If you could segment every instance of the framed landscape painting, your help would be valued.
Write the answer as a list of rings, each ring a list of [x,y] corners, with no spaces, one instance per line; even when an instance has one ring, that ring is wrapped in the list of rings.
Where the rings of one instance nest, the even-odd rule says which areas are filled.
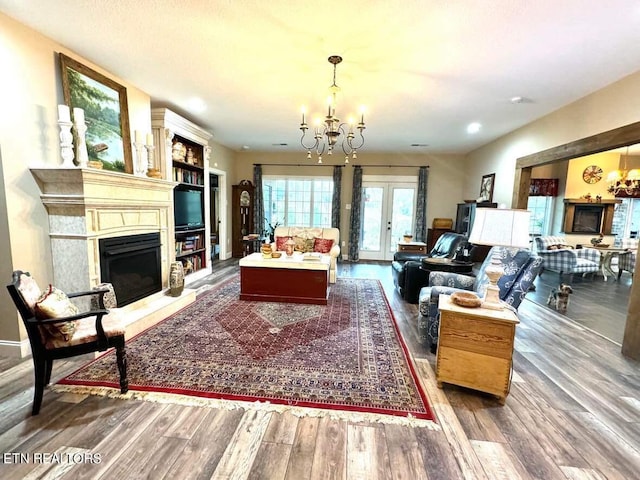
[[[60,52],[59,56],[61,65],[63,94],[65,102],[70,108],[83,108],[87,125],[86,142],[89,160],[101,162],[103,169],[120,172],[133,173],[132,153],[128,113],[128,106],[126,88],[111,79],[65,55]]]

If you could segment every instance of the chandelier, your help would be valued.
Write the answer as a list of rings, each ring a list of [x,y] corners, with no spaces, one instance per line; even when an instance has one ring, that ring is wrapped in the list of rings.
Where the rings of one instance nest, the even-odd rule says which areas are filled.
[[[618,169],[609,173],[607,177],[607,181],[609,184],[607,191],[617,196],[640,197],[640,169],[634,169],[627,171],[627,159],[629,150],[627,146],[627,154],[625,157],[623,170]]]
[[[327,114],[323,123],[319,118],[315,121],[312,144],[308,145],[304,143],[308,128],[305,117],[306,111],[305,107],[302,108],[302,121],[299,127],[302,131],[301,144],[307,151],[307,158],[311,160],[312,150],[318,157],[318,163],[322,163],[322,156],[326,152],[328,156],[333,154],[334,149],[339,142],[345,157],[345,163],[349,163],[349,155],[353,159],[357,158],[357,150],[364,145],[363,131],[365,128],[363,108],[360,112],[360,120],[356,125],[351,117],[348,122],[341,123],[335,112],[337,96],[340,90],[336,82],[336,66],[343,61],[341,56],[333,55],[327,59],[333,66],[333,82],[329,89],[330,94],[327,100]],[[356,141],[356,134],[359,137]]]

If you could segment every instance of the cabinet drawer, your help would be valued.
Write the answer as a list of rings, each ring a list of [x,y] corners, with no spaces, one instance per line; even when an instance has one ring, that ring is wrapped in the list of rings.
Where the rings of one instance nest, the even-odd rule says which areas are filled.
[[[511,361],[506,359],[466,351],[462,351],[440,345],[438,349],[436,372],[436,377],[438,381],[466,387],[505,397],[509,390],[510,383]]]
[[[513,342],[516,326],[483,318],[472,318],[450,312],[444,312],[441,316],[439,339],[439,345],[465,351],[478,353],[498,358],[511,359],[513,348]]]
[[[426,244],[425,246],[415,245],[407,245],[399,244],[397,251],[402,252],[423,253],[426,254]]]

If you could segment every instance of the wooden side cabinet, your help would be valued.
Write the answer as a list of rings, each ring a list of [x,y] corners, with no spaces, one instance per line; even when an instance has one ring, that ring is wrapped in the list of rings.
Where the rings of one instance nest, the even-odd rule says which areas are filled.
[[[427,254],[427,247],[426,243],[422,242],[399,242],[397,245],[397,252],[406,252],[422,254]]]
[[[516,326],[519,322],[516,314],[510,310],[493,310],[482,308],[465,308],[451,302],[449,295],[440,295],[439,300],[440,319],[436,369],[437,386],[441,389],[444,382],[489,393],[498,396],[500,404],[504,404],[510,389],[513,351]]]

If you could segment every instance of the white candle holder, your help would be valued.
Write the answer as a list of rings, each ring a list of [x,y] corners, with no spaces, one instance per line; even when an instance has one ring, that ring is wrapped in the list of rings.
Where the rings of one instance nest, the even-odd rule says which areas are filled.
[[[86,135],[87,127],[84,121],[80,122],[76,120],[74,127],[76,134],[76,147],[77,157],[76,159],[79,167],[84,168],[88,167],[88,154],[86,144]]]
[[[58,124],[60,128],[60,142],[61,156],[63,160],[62,167],[67,168],[73,168],[76,166],[73,162],[74,158],[73,145],[73,135],[71,131],[72,125],[73,125],[71,121],[59,120]]]
[[[154,145],[146,145],[144,146],[147,151],[147,165],[146,172],[147,176],[154,178],[158,178],[160,176],[160,172],[154,168],[154,161],[153,152],[155,148]]]
[[[147,159],[143,152],[144,144],[140,142],[134,142],[134,146],[136,151],[136,161],[134,167],[134,175],[139,176],[145,176],[146,172],[147,163]]]

